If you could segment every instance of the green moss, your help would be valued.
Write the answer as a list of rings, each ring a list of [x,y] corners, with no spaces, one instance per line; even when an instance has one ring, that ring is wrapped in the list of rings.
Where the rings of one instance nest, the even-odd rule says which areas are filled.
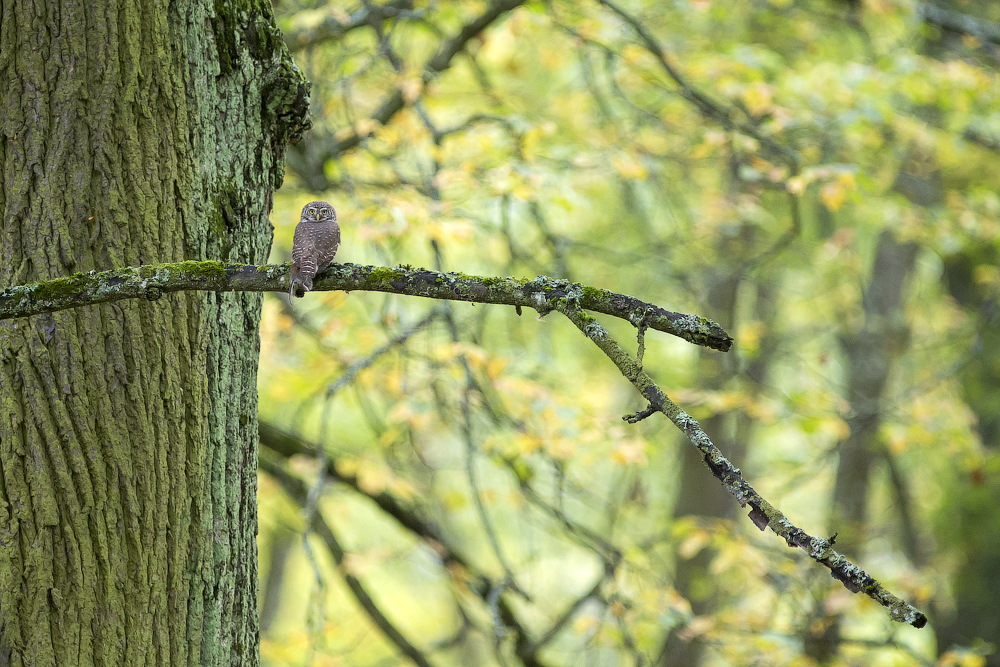
[[[365,281],[366,285],[380,287],[384,289],[391,289],[393,281],[404,278],[402,271],[393,268],[379,267],[373,267],[371,271],[368,275]]]
[[[225,277],[226,273],[226,264],[221,261],[186,261],[172,265],[181,271],[193,275],[201,275],[221,277]]]
[[[194,276],[202,276],[225,277],[226,271],[226,263],[219,261],[183,261],[185,262],[157,264],[144,266],[138,271],[138,277],[143,278],[168,279],[170,273],[174,271]]]
[[[56,279],[35,284],[34,286],[28,286],[27,289],[35,299],[46,301],[68,296],[78,293],[86,285],[87,281],[83,274],[76,274],[69,277]]]

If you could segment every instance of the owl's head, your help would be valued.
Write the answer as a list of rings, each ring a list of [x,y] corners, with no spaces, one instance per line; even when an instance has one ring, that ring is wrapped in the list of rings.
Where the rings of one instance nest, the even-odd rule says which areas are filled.
[[[334,208],[328,202],[322,201],[313,201],[304,206],[301,213],[300,221],[321,222],[336,221],[337,217]]]

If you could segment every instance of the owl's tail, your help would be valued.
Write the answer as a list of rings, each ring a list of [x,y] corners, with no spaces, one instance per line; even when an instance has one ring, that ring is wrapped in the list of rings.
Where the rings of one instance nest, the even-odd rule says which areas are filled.
[[[289,303],[291,303],[291,298],[297,296],[295,287],[301,285],[302,281],[300,275],[300,268],[297,262],[293,262],[290,269],[289,279],[290,283],[289,296]]]

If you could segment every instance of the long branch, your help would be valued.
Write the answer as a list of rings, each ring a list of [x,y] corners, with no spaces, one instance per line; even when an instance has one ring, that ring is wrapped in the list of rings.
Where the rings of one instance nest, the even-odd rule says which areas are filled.
[[[721,326],[703,317],[672,312],[633,297],[546,276],[534,278],[486,277],[409,267],[383,267],[345,263],[332,265],[316,278],[313,291],[374,291],[429,298],[533,308],[544,315],[570,300],[587,310],[625,319],[637,325],[644,320],[647,327],[679,337],[696,344],[727,352],[734,341]],[[64,278],[7,288],[0,293],[0,320],[26,316],[107,302],[139,298],[156,300],[165,293],[189,290],[217,291],[288,292],[288,265],[239,265],[213,261],[190,261],[77,274]]]
[[[752,508],[749,517],[761,531],[768,528],[786,540],[789,546],[801,548],[812,558],[830,569],[832,576],[853,592],[863,592],[888,609],[891,619],[920,628],[926,624],[927,616],[889,591],[877,580],[832,548],[833,539],[813,537],[791,523],[781,512],[762,497],[743,477],[741,471],[730,462],[714,444],[696,421],[673,402],[638,364],[610,335],[608,331],[576,304],[566,301],[560,307],[560,311],[569,319],[613,361],[625,378],[629,380],[649,402],[651,410],[663,413],[700,451],[707,466],[744,507],[749,504]]]

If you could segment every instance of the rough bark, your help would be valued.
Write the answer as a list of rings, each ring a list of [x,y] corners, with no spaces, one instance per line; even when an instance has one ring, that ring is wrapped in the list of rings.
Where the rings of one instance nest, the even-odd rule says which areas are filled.
[[[189,292],[169,295],[158,301],[127,301],[86,307],[0,323],[0,627],[13,665],[254,664],[258,663],[256,605],[256,377],[260,293]],[[0,196],[0,283],[2,287],[130,265],[201,259],[263,263],[272,238],[268,214],[272,189],[281,183],[284,145],[302,132],[308,89],[287,55],[266,0],[169,3],[164,0],[0,0],[0,163],[5,171]]]

